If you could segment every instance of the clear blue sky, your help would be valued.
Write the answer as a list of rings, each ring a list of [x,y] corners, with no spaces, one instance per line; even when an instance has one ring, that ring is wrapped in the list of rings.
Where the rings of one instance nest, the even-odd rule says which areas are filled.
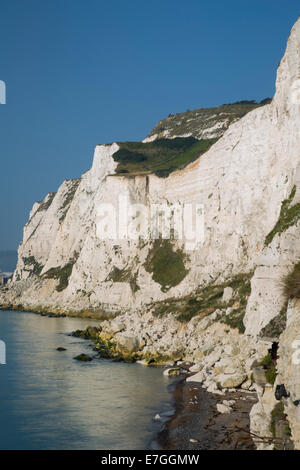
[[[0,213],[0,249],[15,249],[21,239],[23,226],[34,201],[42,199],[46,193],[56,190],[64,179],[78,177],[91,166],[94,145],[117,140],[140,140],[145,137],[157,121],[169,114],[199,107],[207,107],[243,99],[261,99],[273,95],[276,68],[283,54],[290,29],[300,14],[299,0],[217,0],[213,1],[189,0],[0,0],[0,79],[7,83],[7,105],[0,105],[0,152],[1,156]]]

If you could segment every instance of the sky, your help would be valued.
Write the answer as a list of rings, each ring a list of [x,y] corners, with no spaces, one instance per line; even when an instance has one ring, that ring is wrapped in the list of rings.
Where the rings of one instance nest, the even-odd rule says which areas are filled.
[[[284,52],[290,30],[300,14],[299,0],[216,0],[212,1],[188,0],[0,0],[0,79],[6,83],[6,104],[0,104],[0,150],[1,162],[0,193],[0,250],[16,249],[22,238],[22,231],[34,202],[43,199],[47,193],[56,191],[63,180],[78,177],[91,167],[94,147],[98,144],[126,140],[142,140],[158,121],[169,114],[202,107],[210,107],[239,100],[252,99],[260,100],[273,95],[277,66]]]

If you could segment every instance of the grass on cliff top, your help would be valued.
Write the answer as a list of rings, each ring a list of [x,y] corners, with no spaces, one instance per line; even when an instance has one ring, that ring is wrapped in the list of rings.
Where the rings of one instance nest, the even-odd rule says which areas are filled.
[[[175,170],[181,169],[207,151],[218,139],[212,139],[198,140],[192,137],[186,138],[164,139],[159,139],[152,142],[145,143],[141,142],[118,142],[119,150],[113,154],[113,158],[118,164],[116,174],[142,174],[153,173],[161,177],[166,177]]]
[[[175,114],[170,114],[167,118],[160,121],[154,128],[149,135],[150,136],[157,134],[159,136],[167,131],[169,137],[190,134],[195,137],[201,138],[202,133],[207,129],[211,129],[218,124],[223,123],[223,126],[215,129],[216,135],[221,136],[231,123],[241,118],[251,111],[259,107],[270,103],[272,99],[268,98],[259,102],[246,100],[230,104],[224,104],[218,107],[212,108],[200,108],[193,110],[188,110],[185,112]]]
[[[285,231],[290,227],[295,225],[300,219],[300,203],[294,204],[296,205],[291,205],[293,200],[296,193],[296,186],[294,186],[290,194],[289,198],[283,201],[282,204],[280,214],[278,220],[275,225],[273,229],[267,236],[265,240],[265,246],[267,246],[271,243],[274,238],[276,234],[280,234]]]

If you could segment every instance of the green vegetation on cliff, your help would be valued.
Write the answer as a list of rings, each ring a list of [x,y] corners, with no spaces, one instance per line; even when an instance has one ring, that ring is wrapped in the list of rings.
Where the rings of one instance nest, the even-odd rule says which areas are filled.
[[[281,309],[280,313],[269,322],[261,331],[259,335],[262,338],[267,338],[278,339],[281,334],[285,330],[286,326],[287,314],[286,316],[287,308],[287,302],[286,305]]]
[[[119,150],[113,154],[114,160],[119,163],[116,172],[118,174],[132,175],[153,173],[161,177],[166,177],[172,172],[178,169],[181,169],[204,153],[215,143],[217,139],[210,139],[198,140],[192,137],[186,138],[164,139],[159,139],[152,142],[145,143],[141,142],[119,142]]]
[[[185,262],[188,257],[179,249],[175,250],[170,240],[157,239],[150,250],[144,265],[147,272],[152,274],[153,280],[161,285],[161,290],[164,292],[177,285],[184,279],[188,272],[185,266]]]
[[[281,401],[276,404],[271,413],[271,419],[270,430],[272,434],[274,447],[275,450],[294,450],[294,445],[291,439],[291,431],[287,415],[286,415],[284,407],[284,403]]]
[[[291,271],[288,275],[283,278],[283,288],[284,294],[287,300],[291,298],[300,298],[300,262],[294,266],[293,271]]]
[[[300,203],[294,204],[296,205],[291,205],[296,193],[296,186],[294,186],[290,194],[289,198],[282,202],[280,214],[278,220],[275,225],[273,229],[267,236],[265,240],[265,246],[267,246],[271,243],[274,238],[276,234],[280,234],[285,231],[290,227],[295,225],[300,219]]]
[[[273,385],[275,382],[277,374],[276,367],[276,359],[273,359],[271,354],[269,352],[261,361],[258,365],[263,367],[265,371],[265,375],[267,382]]]
[[[59,282],[56,288],[57,291],[60,292],[64,290],[68,287],[69,281],[69,279],[72,273],[73,268],[75,261],[70,261],[69,263],[62,267],[58,267],[52,268],[45,273],[43,277],[47,279],[54,279],[59,280]]]
[[[250,111],[269,103],[271,99],[267,98],[259,103],[246,100],[213,108],[201,108],[176,114],[171,114],[165,119],[160,121],[154,128],[148,136],[156,139],[149,142],[118,142],[120,149],[112,156],[118,164],[116,174],[139,175],[153,173],[160,177],[166,177],[175,170],[181,169],[195,160],[204,153],[221,137],[231,124],[244,116]]]
[[[193,293],[179,299],[170,299],[152,304],[154,315],[160,317],[169,313],[173,314],[178,321],[185,322],[190,321],[193,317],[197,316],[201,319],[211,314],[218,309],[231,308],[230,314],[223,316],[217,317],[216,321],[219,321],[226,324],[232,328],[238,328],[241,333],[245,330],[243,322],[247,303],[251,290],[250,280],[253,274],[254,273],[243,273],[236,276],[232,279],[220,284],[214,284],[198,289]],[[225,303],[222,299],[225,287],[231,287],[233,290],[233,296]]]
[[[113,282],[120,282],[129,283],[131,288],[132,292],[137,292],[140,288],[137,283],[137,272],[133,273],[132,269],[128,268],[120,269],[117,267],[113,267],[113,268],[109,275],[107,279]]]
[[[34,256],[29,256],[27,257],[22,257],[23,261],[25,268],[24,266],[24,271],[29,272],[31,276],[32,275],[39,275],[41,272],[44,266],[38,262],[36,260]]]
[[[78,178],[73,180],[69,180],[69,184],[70,186],[68,191],[65,195],[64,201],[62,206],[60,209],[62,213],[61,213],[59,221],[61,223],[63,222],[67,214],[69,208],[72,202],[76,192],[82,178]]]

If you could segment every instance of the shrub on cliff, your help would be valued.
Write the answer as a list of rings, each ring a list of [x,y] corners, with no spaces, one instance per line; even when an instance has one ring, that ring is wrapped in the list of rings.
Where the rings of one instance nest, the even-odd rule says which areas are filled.
[[[293,271],[283,278],[283,290],[284,294],[287,299],[291,298],[300,298],[300,262],[294,266],[294,267]]]
[[[161,285],[161,291],[166,292],[172,287],[177,285],[185,278],[188,273],[188,269],[185,268],[186,255],[179,249],[175,250],[170,240],[158,239],[154,242],[153,246],[149,252],[146,260],[144,264],[145,269],[147,272],[152,274],[152,279]]]

